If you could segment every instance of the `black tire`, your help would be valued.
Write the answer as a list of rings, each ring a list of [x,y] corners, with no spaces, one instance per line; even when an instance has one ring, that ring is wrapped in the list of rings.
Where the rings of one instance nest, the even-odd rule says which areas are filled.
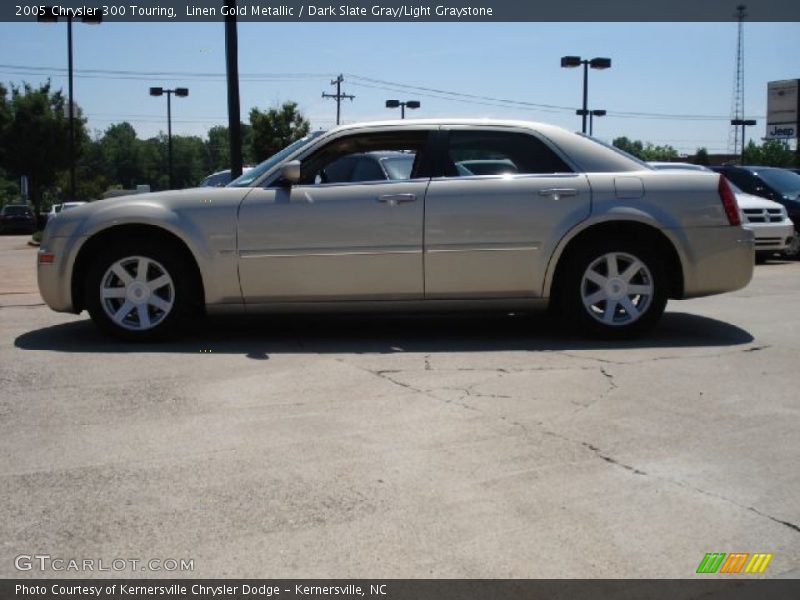
[[[781,256],[786,259],[791,260],[796,260],[800,259],[800,232],[796,227],[795,229],[792,244],[782,251]]]
[[[105,333],[124,340],[145,342],[162,340],[175,332],[196,311],[192,310],[196,300],[194,296],[196,287],[193,283],[190,269],[179,250],[172,245],[156,241],[141,241],[123,240],[95,259],[88,269],[83,291],[86,308],[95,324]],[[143,286],[128,292],[130,287],[110,270],[113,265],[122,266],[130,277],[138,276],[138,264],[146,265],[145,281],[153,283],[165,273],[171,281],[163,287],[152,291]],[[144,294],[151,299],[133,306],[122,321],[116,320],[109,314],[118,308],[117,314],[125,310],[124,303],[136,294]],[[101,287],[124,290],[125,297],[103,299]],[[150,302],[170,305],[168,310],[153,306]],[[141,263],[137,261],[141,258],[147,259]],[[120,287],[110,285],[116,282]]]
[[[662,258],[655,250],[639,243],[608,240],[591,243],[572,252],[567,258],[558,280],[553,300],[558,304],[556,308],[567,325],[583,335],[611,339],[619,339],[637,336],[652,328],[658,321],[665,310],[668,294],[667,276]],[[609,260],[614,263],[620,275],[631,269],[632,274],[629,281],[622,277],[608,277]],[[611,299],[592,302],[592,298],[604,295]],[[601,286],[588,277],[606,281],[605,285]],[[624,301],[632,308],[631,314],[623,305]],[[635,293],[641,290],[649,290],[649,293]],[[607,270],[603,276],[604,265]]]
[[[757,251],[755,254],[755,264],[764,264],[773,256],[774,252],[762,251]]]

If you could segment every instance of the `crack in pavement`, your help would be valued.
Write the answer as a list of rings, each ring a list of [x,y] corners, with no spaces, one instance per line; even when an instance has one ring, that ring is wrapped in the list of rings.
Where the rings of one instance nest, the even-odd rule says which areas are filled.
[[[620,461],[590,442],[576,439],[551,429],[543,421],[534,421],[540,433],[572,444],[576,444],[589,451],[591,455],[611,465],[622,469],[634,475],[648,477],[717,499],[772,521],[800,533],[800,526],[789,521],[783,520],[763,512],[754,507],[745,505],[723,495],[705,490],[696,486],[680,480],[649,473],[639,468]],[[480,381],[466,387],[443,387],[438,389],[461,391],[465,394],[457,401],[440,398],[433,389],[420,388],[394,378],[389,375],[416,370],[409,369],[373,370],[353,365],[341,359],[336,359],[401,387],[424,395],[430,398],[446,404],[454,404],[500,421],[519,429],[528,437],[535,433],[522,421],[512,420],[505,415],[491,413],[463,401],[470,397],[513,398],[509,396],[476,393],[472,388],[487,381]],[[596,401],[578,410],[585,410],[619,387],[614,379],[614,375],[603,367],[599,367],[600,373],[609,380],[610,387]],[[471,369],[475,371],[483,370],[495,373],[501,377],[511,371],[504,369]],[[767,345],[754,347],[737,352],[752,352],[771,347]],[[543,368],[520,370],[569,370],[562,367],[553,369]],[[599,370],[591,367],[576,367],[577,370]],[[425,370],[439,370],[431,368],[426,358]],[[623,365],[637,363],[613,363]]]
[[[761,351],[773,347],[769,344],[766,344],[727,352],[718,352],[711,354],[706,354],[671,356],[658,356],[645,359],[628,361],[605,359],[590,355],[581,355],[562,350],[558,351],[553,351],[571,358],[589,360],[606,364],[610,364],[623,366],[628,365],[633,365],[672,360],[689,359],[720,358],[737,354]]]

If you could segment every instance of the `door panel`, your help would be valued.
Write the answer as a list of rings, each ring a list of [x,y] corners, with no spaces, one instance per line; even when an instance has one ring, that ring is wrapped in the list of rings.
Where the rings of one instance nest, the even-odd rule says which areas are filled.
[[[389,299],[419,299],[423,297],[422,243],[424,202],[428,179],[279,187],[253,190],[242,203],[239,218],[240,281],[245,302],[249,303],[301,300],[307,301]],[[401,202],[390,197],[402,196]]]
[[[547,264],[555,246],[566,231],[589,215],[591,200],[590,190],[586,177],[580,174],[510,175],[498,177],[465,177],[439,178],[432,180],[426,198],[425,247],[425,282],[426,298],[540,296]]]

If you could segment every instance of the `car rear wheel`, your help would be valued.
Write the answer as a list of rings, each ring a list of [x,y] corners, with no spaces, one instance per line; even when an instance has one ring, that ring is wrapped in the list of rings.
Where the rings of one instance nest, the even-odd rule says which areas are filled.
[[[87,308],[93,320],[104,332],[128,340],[150,341],[162,338],[175,329],[188,313],[191,286],[186,274],[188,270],[179,257],[164,245],[146,243],[142,244],[123,244],[102,257],[98,257],[89,269],[84,291]]]
[[[667,298],[666,278],[662,262],[657,253],[645,247],[631,244],[601,243],[577,251],[570,259],[556,301],[563,304],[563,313],[568,323],[584,334],[610,338],[628,337],[642,333],[654,326],[665,310]]]

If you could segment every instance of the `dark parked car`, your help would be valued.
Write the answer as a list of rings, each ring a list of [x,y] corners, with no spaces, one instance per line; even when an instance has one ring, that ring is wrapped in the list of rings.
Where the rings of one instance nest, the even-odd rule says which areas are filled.
[[[800,258],[800,175],[790,170],[773,167],[745,166],[723,166],[710,168],[723,174],[744,192],[766,198],[782,204],[787,210],[789,218],[794,222],[795,234],[791,243],[783,252],[784,257],[795,259]]]
[[[0,232],[5,233],[11,232],[32,233],[36,231],[36,219],[33,212],[28,206],[20,204],[8,204],[0,212]]]

